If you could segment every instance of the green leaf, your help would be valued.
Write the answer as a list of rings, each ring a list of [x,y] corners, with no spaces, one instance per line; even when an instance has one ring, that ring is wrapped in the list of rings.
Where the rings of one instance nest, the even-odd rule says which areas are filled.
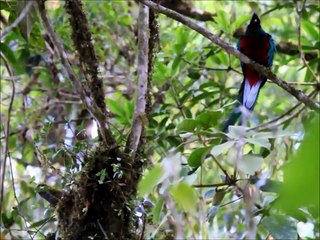
[[[28,13],[26,15],[18,25],[22,36],[24,37],[27,42],[29,39],[32,28],[35,21],[35,8],[32,6]],[[23,10],[24,10],[27,5],[29,1],[27,0],[19,0],[21,1],[17,1],[16,9],[17,11],[17,15],[18,17]]]
[[[117,98],[119,99],[114,99],[108,98],[106,101],[107,105],[111,112],[113,112],[116,116],[117,120],[122,124],[125,125],[129,125],[131,122],[133,110],[134,109],[133,104],[121,95],[119,94],[117,94]]]
[[[192,70],[194,71],[190,71],[190,73],[188,75],[189,78],[196,80],[198,80],[201,76],[200,72],[198,71]]]
[[[227,16],[226,12],[223,10],[218,10],[217,12],[217,16],[215,18],[216,22],[217,20],[217,25],[219,28],[220,29],[226,31],[227,33],[230,28],[230,24],[228,19]]]
[[[155,166],[149,171],[145,174],[139,183],[139,187],[138,188],[141,195],[148,195],[158,183],[160,183],[161,180],[164,174],[164,171],[162,167],[160,166]]]
[[[247,138],[246,140],[247,142],[252,144],[255,145],[259,145],[269,150],[270,150],[271,146],[271,145],[268,139],[262,138]]]
[[[22,149],[22,153],[23,159],[25,163],[31,163],[34,159],[34,154],[35,150],[34,145],[28,142],[27,142]]]
[[[189,42],[189,37],[190,31],[183,26],[181,26],[176,28],[176,43],[184,46]]]
[[[229,133],[227,134],[229,138],[233,139],[237,139],[241,137],[244,137],[247,133],[247,129],[249,128],[242,126],[229,126]]]
[[[208,129],[217,125],[222,115],[222,112],[220,111],[205,111],[197,116],[195,120],[196,120],[197,124],[198,127],[204,129]]]
[[[278,239],[296,239],[297,237],[297,233],[296,222],[288,217],[289,216],[285,216],[273,214],[273,215],[263,218],[262,222],[261,223],[273,238]]]
[[[197,124],[195,120],[194,119],[186,118],[188,119],[184,119],[177,127],[177,131],[178,133],[185,132],[194,132],[195,127],[196,129],[196,124]]]
[[[309,21],[306,20],[302,20],[301,24],[302,28],[302,30],[308,39],[311,39],[316,41],[317,39],[318,41],[319,35],[318,30],[316,29],[314,24],[313,24]]]
[[[216,215],[220,209],[220,207],[216,205],[215,205],[211,207],[210,207],[208,211],[207,216],[208,221],[211,221]]]
[[[238,29],[240,27],[244,24],[248,22],[251,18],[251,15],[243,15],[241,16],[237,16],[237,20],[233,23],[234,29]]]
[[[0,3],[0,10],[5,10],[9,12],[14,11],[12,10],[16,8],[17,1],[11,1],[5,0],[1,0]]]
[[[5,56],[9,63],[13,64],[11,65],[16,65],[17,62],[14,54],[12,51],[5,43],[1,42],[0,43],[0,47],[1,51]]]
[[[319,163],[320,159],[319,141],[320,125],[320,121],[319,116],[316,116],[308,125],[305,136],[296,154],[291,157],[291,161],[284,168],[284,184],[283,189],[276,206],[284,210],[289,213],[293,213],[297,209],[301,207],[312,206],[315,213],[319,213],[319,198],[320,188],[319,183],[320,175],[319,171],[320,165]],[[298,191],[299,190],[303,191],[303,194]]]
[[[214,146],[211,150],[211,154],[212,154],[216,157],[218,156],[232,147],[235,143],[235,141],[227,141],[227,142]]]
[[[163,207],[164,201],[162,197],[159,197],[159,198],[154,208],[153,209],[153,223],[156,224],[159,222],[161,212]]]
[[[188,159],[188,165],[191,167],[196,168],[194,167],[199,167],[202,163],[211,147],[205,147],[203,148],[198,148],[192,152]]]
[[[189,185],[183,182],[181,182],[171,187],[169,191],[176,203],[182,206],[183,209],[187,212],[196,213],[197,203],[198,200],[197,193],[194,188],[193,188]]]
[[[248,154],[246,155],[244,155],[242,159],[238,162],[238,168],[242,173],[252,175],[257,171],[261,170],[264,159],[261,157],[256,155]]]
[[[216,193],[213,198],[213,205],[216,206],[220,205],[226,194],[226,190],[224,189],[219,189],[221,190],[217,190]]]
[[[51,216],[52,217],[49,217],[42,219],[39,221],[33,223],[28,227],[31,228],[35,228],[40,226],[49,222],[53,222],[57,220]]]
[[[132,17],[131,19],[130,15],[122,15],[119,19],[119,21],[118,22],[122,25],[126,25],[128,26],[132,24]]]

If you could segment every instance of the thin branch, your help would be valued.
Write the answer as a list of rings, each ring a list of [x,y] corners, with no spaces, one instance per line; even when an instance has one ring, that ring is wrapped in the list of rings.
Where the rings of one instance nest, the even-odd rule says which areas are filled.
[[[106,240],[107,238],[108,240],[108,237],[105,231],[99,221],[99,218],[97,221],[99,227],[103,234]]]
[[[29,0],[29,1],[25,7],[21,12],[20,14],[13,23],[3,30],[0,35],[0,40],[1,40],[13,29],[24,19],[30,10],[33,4],[33,0]]]
[[[227,182],[229,183],[224,183],[208,184],[198,184],[192,185],[192,187],[199,188],[208,188],[217,187],[226,186],[230,186],[234,185],[234,184],[230,182],[231,183]]]
[[[306,60],[304,54],[302,50],[301,41],[301,30],[302,12],[303,12],[306,0],[303,0],[301,6],[300,10],[299,7],[299,3],[297,0],[296,5],[296,11],[298,15],[298,45],[299,55],[304,64],[310,72],[314,79],[318,82],[320,81],[309,65]]]
[[[143,240],[144,238],[145,229],[147,216],[146,217],[146,213],[143,213],[142,217],[143,219],[142,227],[141,234],[139,240]]]
[[[315,103],[302,92],[296,89],[284,81],[276,75],[268,68],[261,65],[253,61],[245,55],[240,52],[230,44],[224,41],[217,36],[213,34],[209,31],[202,27],[201,27],[191,20],[184,16],[176,12],[166,8],[151,1],[147,0],[140,0],[138,1],[157,11],[161,13],[182,23],[192,29],[196,31],[214,43],[222,48],[227,52],[237,57],[244,63],[250,66],[254,69],[268,78],[295,97],[297,99],[312,109],[319,110],[320,108],[319,104]]]
[[[1,183],[0,202],[0,216],[2,216],[3,199],[4,191],[4,183],[6,168],[6,163],[9,153],[9,143],[10,127],[11,113],[12,111],[15,94],[15,83],[14,79],[11,79],[12,89],[9,105],[7,113],[6,127],[5,130],[5,147],[3,159],[2,164],[0,171]],[[2,60],[3,60],[10,77],[14,76],[13,70],[11,68],[8,63],[6,58],[5,57],[2,52],[0,52]]]
[[[188,1],[176,0],[174,1],[170,0],[166,0],[160,4],[167,8],[168,8],[180,13],[181,14],[187,16],[196,20],[203,21],[214,21],[214,16],[216,16],[216,14],[204,11],[205,12],[201,12],[194,8],[193,9],[192,3],[190,4],[192,1]]]
[[[320,90],[320,83],[318,82],[286,82],[291,85],[304,86],[311,86],[315,87],[315,88]]]
[[[85,91],[81,83],[77,77],[70,64],[68,60],[66,52],[60,39],[56,34],[54,30],[51,22],[48,18],[46,13],[45,6],[43,1],[38,1],[38,7],[41,19],[45,28],[46,29],[51,40],[58,52],[60,59],[61,57],[61,62],[65,69],[77,93],[79,94],[82,101],[84,103],[88,110],[98,123],[100,132],[102,136],[103,141],[110,145],[112,148],[116,146],[116,141],[110,130],[106,120],[106,116],[92,100]]]
[[[236,199],[232,200],[231,201],[224,204],[221,204],[220,207],[221,208],[233,203],[238,201],[244,198],[243,197],[243,196],[240,197]]]
[[[29,234],[30,238],[30,239],[34,239],[29,230],[28,225],[29,222],[28,221],[24,214],[22,212],[20,208],[20,201],[18,199],[16,192],[15,184],[14,179],[12,163],[10,154],[8,151],[8,155],[10,168],[11,181],[12,181],[13,194],[17,204],[17,208],[18,210],[19,216],[21,216],[24,221],[25,229],[26,227],[26,232]]]
[[[138,45],[139,52],[138,57],[138,82],[136,104],[134,112],[133,122],[130,135],[129,135],[127,143],[127,149],[126,151],[131,153],[133,157],[136,153],[144,127],[145,123],[147,122],[146,109],[147,96],[148,82],[148,64],[149,38],[148,34],[149,18],[149,8],[140,3],[139,8]]]
[[[218,160],[214,155],[210,153],[210,155],[209,153],[210,157],[212,157],[215,162],[218,166],[228,179],[228,183],[231,178],[227,171],[224,169]]]
[[[303,110],[305,108],[300,109],[297,113],[291,114],[293,112],[303,103],[299,102],[297,104],[284,113],[272,120],[259,125],[251,128],[246,131],[251,131],[259,129],[264,129],[271,128],[273,127],[282,125],[283,123],[287,121],[279,121],[283,118],[284,118],[289,115],[290,116],[295,116]],[[308,96],[309,97],[312,99],[313,97],[317,95],[317,90],[313,90]],[[291,117],[290,118],[291,120]]]

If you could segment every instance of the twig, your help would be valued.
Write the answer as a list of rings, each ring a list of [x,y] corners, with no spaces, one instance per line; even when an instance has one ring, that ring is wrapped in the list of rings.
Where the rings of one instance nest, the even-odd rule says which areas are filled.
[[[97,221],[99,227],[105,238],[106,239],[108,239],[108,237],[105,231],[99,221],[99,218]]]
[[[214,43],[222,48],[227,52],[237,57],[244,63],[248,65],[271,80],[286,91],[293,95],[297,99],[312,109],[319,110],[320,108],[319,104],[315,103],[302,92],[296,89],[284,81],[276,75],[268,68],[261,65],[253,61],[245,55],[240,52],[230,44],[224,41],[217,36],[213,34],[205,28],[201,27],[191,20],[184,16],[176,12],[166,8],[151,1],[147,0],[138,0],[138,1],[159,12],[182,23],[192,29],[196,31]]]
[[[239,200],[243,199],[243,196],[240,197],[236,199],[231,201],[224,204],[221,204],[220,207],[221,208],[233,203]]]
[[[133,158],[137,150],[144,127],[146,121],[147,123],[146,108],[147,94],[148,84],[148,53],[149,49],[148,45],[149,41],[148,31],[149,21],[149,8],[140,3],[139,8],[138,45],[139,52],[138,57],[138,82],[136,104],[134,112],[133,122],[130,134],[127,141],[127,147],[126,151],[132,154]]]
[[[218,166],[228,179],[228,181],[231,179],[230,176],[227,172],[222,166],[218,160],[214,155],[210,153],[210,155],[209,153],[210,157],[212,157],[215,162]]]
[[[11,80],[12,88],[11,96],[7,113],[6,127],[5,130],[5,148],[4,153],[2,166],[0,170],[1,174],[1,184],[0,203],[0,216],[2,216],[3,199],[4,191],[4,183],[6,168],[6,162],[8,157],[9,151],[9,141],[10,129],[10,125],[11,113],[13,105],[15,94],[15,82],[12,78]],[[1,57],[3,60],[10,77],[14,76],[13,71],[9,65],[6,58],[5,57],[1,51],[0,53]]]
[[[140,240],[143,240],[144,238],[145,229],[146,223],[146,217],[147,219],[146,213],[143,213],[142,217],[143,215],[143,223],[141,233]]]
[[[9,139],[10,127],[11,113],[12,111],[15,94],[15,82],[13,78],[11,79],[12,89],[11,96],[7,114],[7,118],[6,125],[4,132],[5,136],[5,148],[4,155],[3,164],[0,170],[1,170],[1,183],[0,204],[0,216],[2,216],[3,199],[4,193],[4,183],[6,168],[6,162],[9,157],[10,170],[11,174],[11,178],[13,190],[15,201],[16,199],[19,214],[22,218],[26,227],[26,229],[31,239],[33,239],[29,231],[27,223],[27,219],[25,217],[20,211],[19,201],[16,195],[14,180],[9,149]],[[1,57],[4,62],[5,65],[10,77],[14,76],[14,74],[5,57],[1,51],[0,53]]]
[[[303,12],[306,0],[303,0],[301,6],[300,10],[299,7],[299,3],[297,0],[296,5],[296,11],[298,15],[298,45],[299,55],[304,64],[310,72],[315,80],[318,82],[320,81],[309,65],[306,60],[304,54],[302,50],[301,41],[301,28],[302,12]]]
[[[175,206],[173,201],[170,197],[167,191],[165,191],[162,195],[163,198],[165,203],[166,207],[170,213],[169,217],[168,215],[168,220],[169,222],[172,226],[175,234],[174,238],[177,239],[183,239],[183,227],[181,223],[180,216],[179,216],[177,211],[174,206]]]
[[[320,89],[320,83],[318,82],[286,82],[291,85],[304,86],[312,86],[316,88],[316,89]]]
[[[46,235],[39,231],[47,224],[47,223],[53,219],[55,218],[53,217],[57,216],[53,214],[50,218],[49,218],[42,224],[41,225],[35,232],[32,237],[34,238],[39,232],[42,236],[46,237],[44,236]]]
[[[20,202],[16,194],[15,182],[14,181],[13,171],[11,159],[10,153],[8,153],[9,162],[10,168],[11,177],[13,192],[13,194],[17,204],[17,208],[18,210],[19,216],[21,216],[24,221],[25,226],[26,230],[30,237],[30,239],[34,239],[29,230],[28,225],[28,221],[24,215],[21,211],[20,206]]]
[[[217,183],[215,184],[203,184],[197,185],[199,184],[192,185],[192,187],[199,188],[210,188],[214,187],[229,186],[234,184],[228,183]]]
[[[215,22],[214,18],[216,15],[215,13],[205,12],[207,11],[201,12],[194,8],[193,7],[191,3],[190,5],[188,1],[174,0],[176,1],[166,0],[160,4],[175,11],[179,12],[179,13],[199,21],[211,21]]]
[[[60,39],[56,34],[53,28],[51,21],[48,19],[43,1],[38,1],[38,7],[39,11],[43,24],[46,29],[51,40],[58,52],[60,59],[61,57],[61,62],[65,69],[77,93],[79,94],[82,101],[84,103],[88,110],[98,123],[100,132],[102,136],[103,141],[110,145],[113,149],[116,145],[116,141],[113,136],[111,132],[107,123],[105,114],[98,108],[96,103],[92,101],[92,100],[85,91],[81,83],[70,65],[65,51],[62,43]]]
[[[300,102],[298,103],[287,111],[274,119],[265,123],[259,125],[251,128],[246,131],[251,131],[259,129],[273,128],[272,127],[281,125],[287,121],[288,119],[284,121],[281,121],[279,120],[289,115],[290,114],[299,107],[302,103]],[[313,97],[317,95],[317,90],[313,90],[308,96],[309,97],[312,99]],[[300,113],[303,108],[299,110],[298,113]],[[295,113],[294,116],[297,116],[297,113]],[[292,117],[289,118],[292,119]]]
[[[15,21],[1,32],[0,40],[1,40],[14,28],[23,20],[28,13],[31,8],[33,4],[33,0],[29,0],[29,1],[18,17]]]

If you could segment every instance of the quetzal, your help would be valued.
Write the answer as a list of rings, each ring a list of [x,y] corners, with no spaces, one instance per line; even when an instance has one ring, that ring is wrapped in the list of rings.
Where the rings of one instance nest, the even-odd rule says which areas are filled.
[[[254,13],[244,35],[240,38],[237,45],[237,49],[251,59],[258,63],[267,67],[271,67],[272,65],[274,55],[276,51],[276,47],[271,35],[267,33],[262,29],[260,24],[260,20],[256,14]],[[252,111],[254,107],[258,97],[260,90],[266,82],[267,78],[258,72],[242,62],[241,61],[241,65],[244,78],[239,91],[239,95],[238,100],[242,106],[251,111]],[[227,131],[229,125],[234,125],[241,114],[240,104],[233,111],[229,119],[224,123],[223,130],[225,132]]]

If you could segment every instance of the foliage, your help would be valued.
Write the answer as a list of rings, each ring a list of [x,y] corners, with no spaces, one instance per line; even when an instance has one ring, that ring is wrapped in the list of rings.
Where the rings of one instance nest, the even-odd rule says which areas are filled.
[[[265,239],[269,236],[281,239],[289,239],[297,237],[319,238],[319,118],[315,112],[298,104],[297,100],[274,84],[268,82],[261,91],[257,105],[244,126],[232,126],[227,134],[221,132],[222,123],[232,111],[242,79],[239,60],[185,26],[160,14],[160,46],[155,58],[151,83],[152,111],[146,126],[144,142],[139,153],[144,160],[145,171],[139,185],[138,196],[132,196],[134,205],[141,206],[136,212],[138,225],[145,219],[145,238],[163,239],[173,237],[202,239],[235,238],[244,238],[248,230],[246,225],[248,204],[241,191],[248,188],[251,192],[253,219],[257,227],[257,239]],[[57,217],[54,209],[36,193],[36,186],[43,182],[60,189],[71,189],[84,166],[84,156],[98,145],[97,126],[88,113],[68,78],[60,60],[53,51],[34,8],[31,15],[1,40],[1,61],[0,67],[1,79],[1,158],[2,162],[7,139],[9,151],[5,176],[1,221],[1,237],[44,239],[47,234],[55,231]],[[130,132],[134,109],[137,72],[137,6],[136,2],[114,1],[84,1],[99,63],[99,73],[103,80],[105,92],[105,102],[109,110],[111,130],[122,148]],[[194,1],[193,7],[215,13],[215,22],[209,21],[201,24],[224,40],[235,46],[237,41],[233,36],[237,28],[245,28],[253,10],[260,15],[263,28],[272,35],[276,42],[289,42],[298,47],[297,18],[296,5],[292,2],[264,1],[247,3],[243,1]],[[309,94],[316,88],[313,73],[319,74],[319,4],[308,0],[302,13],[301,36],[302,51],[306,54],[316,52],[316,57],[305,66],[298,54],[290,55],[280,52],[275,57],[273,71],[302,91]],[[61,1],[47,1],[47,6],[56,31],[67,50],[68,58],[79,77],[84,82],[79,61],[72,45],[68,18]],[[1,0],[1,13],[10,25],[20,13],[24,3]],[[114,163],[112,170],[104,169],[96,175],[101,185],[112,176],[120,179],[126,171]],[[14,98],[10,119],[8,114],[10,98],[13,93]],[[10,135],[5,137],[6,120],[10,122]],[[231,182],[236,164],[238,172],[236,182]],[[280,119],[267,125],[259,125],[283,115]],[[6,63],[15,75],[11,79]]]

